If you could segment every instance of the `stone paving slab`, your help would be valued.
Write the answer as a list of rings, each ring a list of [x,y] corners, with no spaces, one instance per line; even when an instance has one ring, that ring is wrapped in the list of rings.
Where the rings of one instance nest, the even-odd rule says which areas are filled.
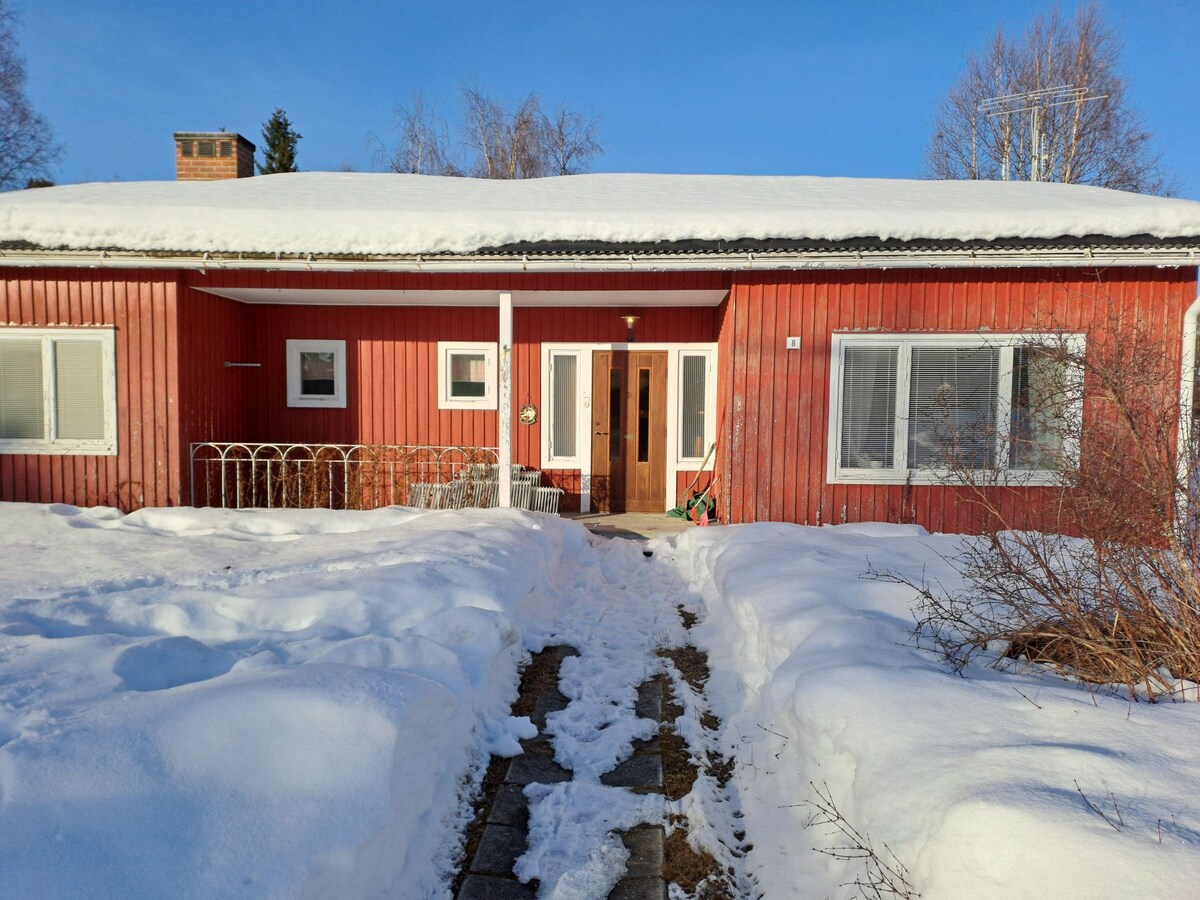
[[[553,784],[572,780],[572,773],[547,756],[532,754],[523,754],[512,760],[504,781],[508,784],[525,786],[534,783]]]
[[[664,879],[660,876],[655,878],[639,877],[624,877],[613,889],[608,896],[608,900],[667,900],[667,889]]]
[[[485,829],[471,866],[471,872],[479,874],[511,875],[516,859],[524,853],[527,846],[527,835],[525,829],[497,824],[488,824]]]
[[[521,883],[512,879],[477,875],[469,875],[465,879],[457,896],[459,900],[536,900],[536,890],[530,886]]]
[[[569,703],[568,697],[556,692],[552,694],[539,696],[537,700],[532,714],[530,718],[533,723],[540,731],[545,728],[546,717],[549,713],[564,710]]]
[[[633,878],[644,877],[661,877],[664,860],[664,850],[665,832],[663,826],[639,826],[621,835],[624,844],[630,855],[626,863],[627,877]]]
[[[661,756],[657,754],[634,755],[619,764],[615,769],[601,776],[601,783],[608,786],[635,789],[641,788],[657,792],[663,792],[663,776]]]
[[[661,722],[663,714],[663,691],[661,681],[657,680],[644,681],[638,688],[638,697],[635,707],[636,716]]]
[[[505,825],[520,828],[527,828],[529,813],[528,801],[520,786],[512,784],[504,784],[500,788],[492,805],[487,821],[492,824]]]
[[[661,753],[661,744],[659,736],[655,735],[652,739],[638,739],[632,742],[633,754]]]

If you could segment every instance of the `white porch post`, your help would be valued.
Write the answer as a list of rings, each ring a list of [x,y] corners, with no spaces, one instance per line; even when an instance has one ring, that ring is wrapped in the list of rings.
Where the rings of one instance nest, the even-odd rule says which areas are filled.
[[[508,292],[500,292],[499,297],[498,424],[498,458],[499,470],[498,503],[501,508],[509,508],[512,504],[512,423],[513,415],[512,360],[513,316],[512,295]]]

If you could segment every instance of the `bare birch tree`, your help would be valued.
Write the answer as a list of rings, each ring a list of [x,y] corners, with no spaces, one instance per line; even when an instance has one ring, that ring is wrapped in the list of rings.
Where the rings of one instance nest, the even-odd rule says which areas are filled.
[[[1120,42],[1094,3],[1079,7],[1071,20],[1064,17],[1057,7],[1031,21],[1021,36],[1009,36],[1000,28],[983,51],[968,57],[963,74],[940,105],[927,158],[927,175],[944,179],[1033,179],[1086,184],[1145,193],[1170,194],[1173,185],[1152,145],[1152,138],[1125,97],[1126,84],[1119,74]],[[1070,88],[1051,97],[1029,98],[1029,91]],[[982,110],[981,104],[990,98],[1010,98]],[[1034,136],[1034,118],[1038,119],[1037,140]]]
[[[0,190],[8,190],[42,178],[61,157],[61,148],[55,143],[52,130],[46,121],[32,109],[26,94],[26,73],[24,61],[17,49],[15,14],[4,0],[0,0]]]
[[[540,97],[532,92],[514,107],[509,107],[476,83],[461,87],[461,145],[466,155],[457,162],[450,148],[448,127],[418,92],[407,107],[398,108],[396,115],[399,137],[395,148],[384,156],[384,165],[392,171],[418,174],[467,175],[491,179],[519,179],[582,173],[603,149],[598,139],[598,119],[585,117],[563,104],[551,118],[543,111]]]
[[[397,107],[395,115],[399,136],[396,146],[385,158],[386,167],[396,173],[438,175],[460,175],[457,167],[450,158],[448,150],[448,131],[445,121],[439,118],[433,105],[426,101],[421,92],[414,92],[408,106]]]
[[[552,174],[559,175],[577,174],[586,170],[592,159],[604,151],[598,139],[598,119],[594,116],[589,119],[562,104],[553,118],[547,120],[545,132],[545,154]]]

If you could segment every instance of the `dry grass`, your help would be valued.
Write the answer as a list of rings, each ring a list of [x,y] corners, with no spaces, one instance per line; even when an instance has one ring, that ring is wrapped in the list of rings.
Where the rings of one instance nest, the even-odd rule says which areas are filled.
[[[684,815],[672,815],[671,829],[664,846],[664,875],[668,882],[676,884],[693,896],[707,900],[731,900],[735,896],[729,874],[712,854],[694,849],[688,841],[689,823]],[[675,723],[684,711],[665,676],[660,676],[664,683],[664,721],[660,729],[665,795],[670,800],[680,800],[692,791],[700,774],[685,740],[676,732]],[[657,655],[670,661],[683,680],[697,695],[701,695],[711,674],[706,654],[691,644],[680,647],[660,649]],[[705,772],[724,786],[732,775],[734,762],[706,751]],[[720,728],[720,721],[706,710],[701,716],[702,725],[712,733]],[[680,607],[679,612],[686,628],[691,628],[697,621],[696,616]]]

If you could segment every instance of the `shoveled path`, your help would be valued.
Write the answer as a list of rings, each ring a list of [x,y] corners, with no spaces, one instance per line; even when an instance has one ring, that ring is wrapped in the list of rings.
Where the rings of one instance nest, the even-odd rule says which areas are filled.
[[[461,900],[525,900],[536,897],[536,888],[516,881],[512,866],[526,848],[529,809],[523,788],[530,783],[556,783],[571,780],[571,773],[554,760],[552,747],[546,735],[539,735],[521,742],[524,753],[512,759],[495,761],[505,769],[500,786],[481,813],[485,825],[477,849],[465,868],[468,873],[457,896]],[[664,837],[663,826],[644,825],[621,835],[629,854],[625,876],[609,895],[610,900],[663,900],[667,895],[662,869]],[[648,793],[663,793],[661,750],[658,737],[635,745],[633,755],[600,779],[602,784]],[[662,681],[654,680],[639,685],[636,711],[639,716],[661,723],[663,708]],[[533,698],[535,710],[531,720],[542,731],[548,713],[566,708],[568,699],[553,686],[547,686]],[[543,650],[560,664],[563,658],[577,654],[573,648],[560,646]]]
[[[567,708],[571,701],[559,689],[558,669],[566,658],[579,655],[579,650],[565,644],[545,648],[530,668],[539,667],[543,675],[522,686],[523,695],[514,706],[515,716],[527,711],[540,733],[522,742],[523,754],[510,759],[493,758],[485,783],[485,798],[473,831],[479,837],[467,861],[456,897],[460,900],[522,900],[537,897],[537,883],[523,884],[513,875],[514,862],[528,850],[529,805],[523,789],[529,784],[554,784],[573,780],[574,774],[555,760],[555,749],[546,731],[547,715]],[[633,712],[640,719],[663,722],[663,678],[652,678],[654,651],[651,632],[665,621],[666,613],[653,612],[653,620],[646,618],[647,607],[661,607],[675,620],[673,587],[651,561],[630,571],[628,556],[642,557],[643,542],[600,541],[592,547],[598,552],[589,577],[580,577],[591,595],[576,598],[574,620],[563,625],[562,635],[584,650],[608,654],[620,638],[612,629],[635,629],[647,633],[644,652],[636,648],[627,656],[629,671],[622,683],[627,686],[639,682]],[[659,823],[640,825],[620,835],[629,854],[624,875],[608,895],[611,900],[666,900],[667,890],[663,873],[664,827]],[[601,784],[643,794],[664,794],[662,752],[656,728],[653,737],[631,743],[632,754],[598,778]],[[624,622],[631,610],[640,612],[643,620]]]

